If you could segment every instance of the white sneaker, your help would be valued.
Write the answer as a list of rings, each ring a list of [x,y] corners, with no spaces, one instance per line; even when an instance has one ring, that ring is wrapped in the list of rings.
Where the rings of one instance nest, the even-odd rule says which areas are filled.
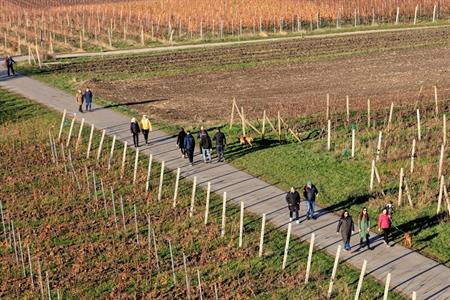
[[[300,220],[296,220],[296,224],[300,224]]]
[[[293,218],[289,218],[290,221],[293,221]]]

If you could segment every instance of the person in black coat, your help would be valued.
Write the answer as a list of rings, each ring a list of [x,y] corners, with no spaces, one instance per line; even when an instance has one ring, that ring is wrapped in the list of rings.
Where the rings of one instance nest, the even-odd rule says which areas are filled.
[[[344,242],[344,249],[351,252],[351,249],[350,240],[352,232],[354,232],[354,224],[352,218],[349,214],[347,210],[344,210],[339,221],[337,228],[337,232],[341,234],[343,242]]]
[[[189,159],[189,161],[193,166],[193,161],[195,145],[195,141],[190,131],[187,131],[187,134],[185,138],[184,139],[184,148],[186,152]]]
[[[286,201],[288,204],[289,211],[290,215],[290,221],[294,220],[293,219],[293,215],[295,212],[296,217],[295,219],[297,224],[299,224],[299,220],[300,200],[300,194],[293,188],[295,187],[291,187],[290,191],[287,193],[286,197]]]
[[[5,59],[5,64],[7,68],[7,73],[9,78],[10,77],[12,72],[13,77],[14,75],[15,77],[15,73],[13,65],[16,63],[12,57],[8,55]]]
[[[134,145],[136,148],[139,147],[139,138],[140,128],[138,123],[136,119],[134,118],[131,119],[130,129],[133,136],[133,139]]]
[[[184,140],[186,136],[186,133],[183,127],[181,127],[179,132],[178,134],[177,141],[176,143],[180,150],[183,158],[186,158],[186,153],[184,145]]]
[[[202,129],[200,136],[200,146],[202,149],[202,155],[205,163],[210,162],[211,162],[211,153],[212,143],[211,139],[204,129],[203,131]]]
[[[222,160],[224,157],[224,150],[226,143],[226,141],[225,134],[221,132],[220,128],[218,128],[216,133],[213,139],[216,143],[216,149],[218,158],[218,162],[222,161]]]
[[[308,220],[311,218],[315,219],[314,213],[315,207],[315,200],[316,196],[318,193],[318,191],[316,187],[312,182],[313,181],[309,180],[304,188],[304,192],[303,192],[306,202],[307,206],[307,210],[306,215]]]

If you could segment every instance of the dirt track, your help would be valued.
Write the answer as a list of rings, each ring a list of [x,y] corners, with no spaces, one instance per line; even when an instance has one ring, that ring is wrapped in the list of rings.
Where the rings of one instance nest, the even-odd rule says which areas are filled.
[[[210,122],[226,120],[229,115],[232,97],[235,97],[250,118],[260,116],[265,108],[273,117],[279,109],[283,116],[290,117],[323,111],[326,93],[330,93],[333,109],[344,109],[345,95],[350,95],[352,109],[365,107],[367,98],[371,98],[373,105],[386,105],[392,101],[396,103],[415,100],[422,84],[424,99],[432,97],[432,85],[438,85],[440,99],[450,97],[450,28],[436,28],[418,31],[381,33],[309,40],[297,40],[235,47],[195,50],[137,57],[105,59],[92,64],[76,63],[55,67],[53,71],[64,73],[90,72],[93,77],[101,78],[100,74],[115,77],[118,71],[126,69],[152,76],[171,71],[181,72],[181,75],[142,79],[97,81],[90,83],[98,95],[119,103],[144,102],[134,107],[160,119],[171,120],[181,123],[193,122]]]

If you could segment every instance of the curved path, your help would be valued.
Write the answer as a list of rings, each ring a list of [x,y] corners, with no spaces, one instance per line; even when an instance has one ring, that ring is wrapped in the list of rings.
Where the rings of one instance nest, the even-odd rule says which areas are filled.
[[[182,177],[192,179],[195,174],[200,185],[204,187],[211,181],[212,191],[221,194],[226,190],[228,197],[228,201],[236,203],[243,201],[247,211],[260,215],[266,212],[268,221],[280,228],[286,228],[288,223],[288,216],[284,198],[285,192],[276,187],[225,163],[197,164],[192,167],[185,160],[180,157],[180,151],[176,147],[174,138],[157,129],[151,133],[151,145],[139,148],[144,153],[152,153],[157,161],[166,161],[167,168],[173,170],[180,166]],[[381,240],[377,239],[371,243],[376,248],[372,251],[360,251],[353,254],[343,253],[341,261],[352,264],[355,268],[360,269],[364,260],[368,260],[367,273],[384,283],[387,273],[391,272],[391,288],[402,293],[409,298],[413,291],[417,292],[417,299],[450,299],[450,268],[420,254],[398,245],[388,249],[383,245]],[[4,69],[0,77],[0,86],[8,89],[60,112],[67,108],[69,115],[78,111],[73,96],[27,77],[19,76],[10,79],[5,76]],[[316,236],[316,246],[334,256],[336,252],[337,245],[341,242],[340,237],[336,232],[337,216],[331,213],[319,208],[319,219],[312,221],[306,221],[304,215],[301,216],[301,223],[292,225],[292,234],[301,240],[307,240],[314,231]],[[132,145],[132,138],[129,131],[129,117],[117,112],[94,105],[94,111],[90,113],[77,114],[76,118],[80,120],[83,116],[88,124],[95,124],[97,129],[105,129],[108,135],[116,135],[118,139]],[[352,245],[358,245],[359,239],[356,233],[352,238]],[[301,213],[306,211],[304,202],[302,202]],[[196,160],[201,161],[197,155]]]

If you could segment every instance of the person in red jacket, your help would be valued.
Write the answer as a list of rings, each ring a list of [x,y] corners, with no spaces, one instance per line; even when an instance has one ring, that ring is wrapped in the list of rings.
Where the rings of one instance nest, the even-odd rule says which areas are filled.
[[[380,231],[382,230],[383,232],[384,242],[388,248],[390,246],[389,243],[389,233],[391,228],[392,222],[391,217],[388,213],[387,209],[385,208],[383,208],[382,212],[379,216],[378,221],[378,230]]]

